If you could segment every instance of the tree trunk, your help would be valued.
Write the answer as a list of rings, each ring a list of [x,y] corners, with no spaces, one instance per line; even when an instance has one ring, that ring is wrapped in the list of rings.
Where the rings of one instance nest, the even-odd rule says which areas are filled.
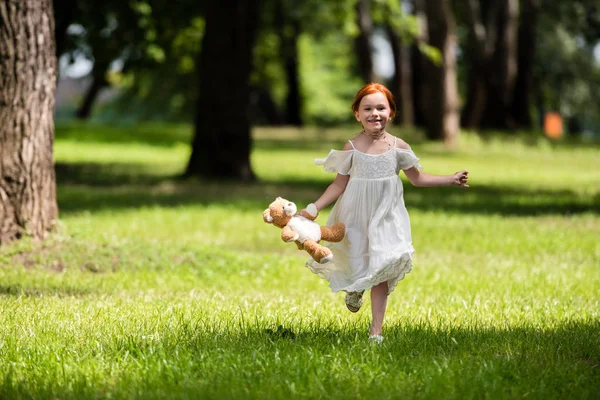
[[[450,5],[448,0],[428,0],[425,4],[428,32],[428,43],[439,50],[441,58],[439,66],[427,59],[425,63],[428,80],[426,85],[429,99],[429,115],[426,132],[429,139],[443,139],[446,144],[454,146],[459,134],[459,107],[457,83],[455,50],[456,44],[455,24]]]
[[[274,100],[269,90],[265,89],[266,85],[256,85],[251,88],[251,121],[258,124],[271,125],[284,125],[284,118],[278,106]]]
[[[256,34],[259,0],[223,0],[217,3],[212,1],[206,4],[206,25],[199,65],[199,82],[197,108],[195,119],[195,134],[192,145],[192,153],[186,171],[185,176],[197,176],[208,179],[226,179],[248,181],[257,179],[250,165],[251,136],[249,110],[249,99],[250,95],[249,78],[252,67],[252,52]]]
[[[295,14],[294,10],[285,10],[283,1],[277,1],[276,6],[276,17],[280,38],[281,54],[286,78],[287,88],[287,93],[285,103],[285,123],[290,125],[299,126],[303,125],[302,116],[302,103],[299,78],[298,47],[298,38],[300,34],[300,22]]]
[[[53,150],[54,130],[53,114],[57,67],[55,48],[53,7],[51,0],[0,1],[0,80],[0,245],[29,234],[38,240],[44,238],[58,216]]]
[[[91,114],[93,106],[95,103],[101,90],[107,86],[106,74],[107,66],[95,64],[92,71],[91,77],[92,81],[84,96],[82,103],[76,112],[76,118],[80,120],[87,120]]]
[[[413,44],[410,48],[411,65],[412,75],[411,89],[413,100],[413,109],[414,107],[413,119],[414,125],[421,127],[425,126],[427,122],[426,102],[424,98],[424,91],[425,83],[427,78],[423,69],[424,61],[424,57],[417,45]]]
[[[391,87],[391,91],[395,98],[399,111],[396,120],[401,124],[405,126],[412,126],[414,118],[414,111],[412,89],[412,72],[410,60],[410,51],[408,47],[402,43],[401,38],[391,24],[386,23],[386,28],[392,49],[393,56],[394,60],[395,72],[392,79]]]
[[[56,55],[58,59],[64,53],[67,47],[67,30],[73,21],[76,12],[77,6],[76,0],[54,0],[55,30]]]
[[[537,16],[539,8],[539,0],[522,0],[521,7],[518,40],[518,68],[512,102],[512,116],[517,125],[522,128],[528,129],[532,129],[531,106],[531,102],[533,87],[533,67],[536,50],[536,39]]]
[[[414,13],[418,26],[418,32],[417,43],[413,44],[410,49],[411,57],[412,81],[412,91],[414,102],[414,119],[415,125],[422,127],[427,127],[428,121],[431,117],[429,113],[429,94],[427,88],[429,76],[426,71],[427,67],[427,62],[426,58],[422,53],[419,47],[418,43],[428,43],[428,34],[427,19],[425,7],[425,0],[414,0]]]
[[[471,61],[467,94],[467,98],[462,117],[464,126],[471,128],[483,127],[497,129],[511,129],[515,126],[511,116],[511,105],[516,75],[516,38],[518,15],[518,0],[494,0],[488,7],[484,19],[480,10],[479,0],[467,0],[467,12],[471,41]]]
[[[359,30],[359,34],[356,39],[356,53],[358,58],[360,75],[365,83],[373,82],[377,80],[375,75],[373,66],[371,38],[373,31],[373,23],[371,13],[371,0],[359,0],[356,6],[357,14],[357,23]]]
[[[510,130],[515,129],[515,123],[511,115],[511,108],[515,81],[517,74],[517,42],[518,20],[518,0],[505,0],[498,14],[496,42],[495,49],[489,66],[491,71],[487,75],[489,88],[486,106],[481,123],[483,128]]]

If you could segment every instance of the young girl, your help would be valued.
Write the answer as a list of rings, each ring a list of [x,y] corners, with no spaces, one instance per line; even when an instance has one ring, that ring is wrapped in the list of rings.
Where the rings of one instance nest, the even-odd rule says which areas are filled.
[[[371,83],[358,90],[352,106],[355,118],[362,124],[363,131],[347,142],[342,151],[332,150],[325,159],[316,159],[315,164],[324,166],[325,171],[338,173],[336,177],[314,204],[319,211],[337,199],[326,225],[342,222],[346,225],[346,236],[342,242],[328,244],[334,255],[333,260],[324,264],[320,264],[311,259],[306,263],[308,268],[328,281],[332,291],[346,291],[345,303],[350,312],[357,312],[362,304],[362,295],[365,290],[371,289],[371,302],[372,320],[369,339],[376,342],[383,341],[382,329],[388,296],[399,282],[412,269],[412,243],[409,218],[403,199],[403,186],[398,174],[402,169],[413,186],[456,186],[467,187],[468,172],[463,170],[452,175],[442,176],[423,173],[418,159],[407,143],[387,132],[386,127],[394,117],[396,110],[395,102],[389,90],[381,84]]]

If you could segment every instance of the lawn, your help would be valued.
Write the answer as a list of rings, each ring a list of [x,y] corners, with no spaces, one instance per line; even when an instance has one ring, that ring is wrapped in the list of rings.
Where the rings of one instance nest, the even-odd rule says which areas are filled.
[[[262,212],[277,195],[304,205],[315,200],[333,177],[311,163],[352,134],[348,129],[256,129],[252,164],[261,182],[250,184],[216,183],[179,179],[189,155],[190,127],[154,124],[132,128],[70,124],[58,126],[55,148],[60,216],[55,232],[42,243],[25,240],[0,248],[0,399],[233,399],[348,398],[475,399],[595,399],[600,393],[600,184],[598,146],[548,142],[542,139],[495,136],[485,139],[466,133],[457,149],[450,152],[438,144],[422,141],[413,131],[406,134],[427,173],[451,173],[464,168],[470,171],[471,189],[405,187],[405,200],[411,216],[415,253],[414,268],[391,295],[382,345],[368,344],[369,300],[357,315],[346,311],[341,293],[331,293],[326,283],[303,267],[306,254],[280,241],[278,228],[262,223]],[[325,223],[326,210],[318,219]]]

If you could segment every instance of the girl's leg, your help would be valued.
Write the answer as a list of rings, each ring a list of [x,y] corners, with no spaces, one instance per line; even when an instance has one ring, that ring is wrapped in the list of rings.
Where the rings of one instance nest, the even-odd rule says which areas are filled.
[[[387,282],[383,282],[375,286],[371,290],[371,300],[372,318],[372,322],[370,330],[370,335],[381,335],[382,331],[382,327],[387,304],[388,290],[388,286]]]

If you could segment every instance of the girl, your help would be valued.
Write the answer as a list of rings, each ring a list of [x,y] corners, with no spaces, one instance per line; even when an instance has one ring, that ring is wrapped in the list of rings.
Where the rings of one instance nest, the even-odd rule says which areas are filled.
[[[467,187],[468,172],[464,170],[448,176],[440,176],[423,173],[416,156],[407,143],[386,132],[386,126],[394,117],[396,110],[395,102],[389,90],[381,84],[371,83],[358,90],[352,106],[355,118],[362,124],[363,131],[347,142],[342,151],[332,150],[325,159],[316,159],[315,164],[324,166],[325,171],[338,173],[336,177],[314,204],[319,211],[337,199],[326,225],[342,222],[346,224],[346,236],[342,242],[328,244],[334,255],[333,260],[324,264],[320,264],[311,259],[306,263],[308,268],[328,281],[332,291],[346,291],[345,303],[350,312],[357,312],[362,304],[362,295],[365,290],[371,289],[371,302],[372,320],[369,339],[379,343],[383,340],[382,329],[388,296],[399,282],[412,268],[412,243],[409,218],[403,199],[403,186],[398,174],[401,168],[413,186],[455,186]],[[306,216],[306,209],[300,212]]]

